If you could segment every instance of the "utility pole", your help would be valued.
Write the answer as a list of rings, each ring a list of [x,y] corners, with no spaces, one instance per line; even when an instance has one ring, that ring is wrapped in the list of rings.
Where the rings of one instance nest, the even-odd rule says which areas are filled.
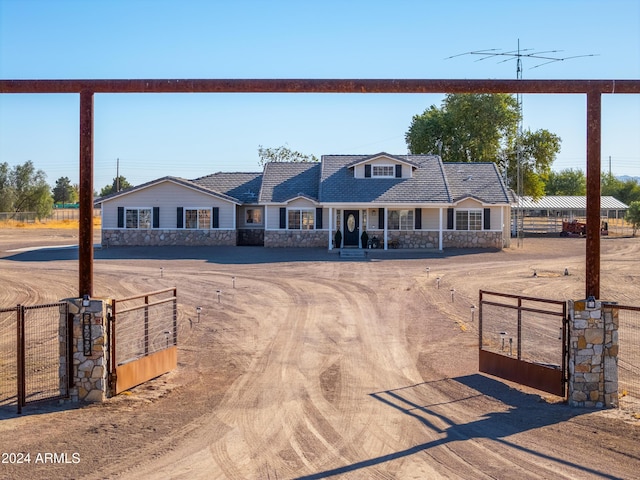
[[[120,191],[119,168],[119,158],[117,158],[117,164],[116,183],[116,193]]]
[[[561,57],[555,56],[562,50],[534,51],[530,51],[534,49],[521,49],[519,38],[517,44],[517,50],[513,51],[500,52],[499,49],[489,49],[466,52],[448,57],[446,59],[467,55],[479,55],[483,57],[477,60],[478,61],[498,57],[506,57],[497,63],[503,63],[511,60],[516,59],[516,74],[517,80],[522,80],[522,58],[528,58],[537,60],[542,62],[530,68],[532,69],[540,67],[547,64],[575,58],[596,56],[596,54],[579,55],[566,57]],[[523,247],[524,213],[522,207],[524,166],[523,165],[523,155],[521,141],[523,134],[523,108],[522,93],[518,92],[516,96],[519,118],[515,148],[516,158],[516,186],[517,204],[514,221],[518,247]],[[505,166],[504,177],[508,179]]]

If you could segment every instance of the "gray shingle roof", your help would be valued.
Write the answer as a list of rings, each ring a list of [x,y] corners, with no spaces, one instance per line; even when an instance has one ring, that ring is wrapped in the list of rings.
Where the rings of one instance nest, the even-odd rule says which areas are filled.
[[[496,164],[491,162],[483,163],[473,163],[443,163],[444,170],[451,190],[452,198],[454,202],[466,197],[473,197],[485,203],[510,203],[510,198],[509,193],[498,171]]]
[[[242,203],[257,203],[262,181],[262,173],[248,172],[219,172],[214,174],[192,180],[193,183],[209,190],[227,195],[236,199]]]
[[[139,185],[130,187],[119,192],[110,194],[94,200],[94,205],[98,205],[105,201],[109,201],[121,196],[127,195],[153,186],[165,182],[172,182],[187,187],[192,188],[206,194],[212,195],[225,200],[236,203],[240,203],[237,198],[230,196],[223,192],[214,191],[206,187],[193,182],[193,181],[177,177],[169,176],[165,176]]]
[[[450,203],[450,193],[444,177],[441,160],[437,156],[427,155],[393,156],[416,166],[412,178],[354,178],[353,170],[348,167],[358,163],[365,159],[377,157],[369,155],[326,155],[322,157],[322,167],[320,201],[330,203],[342,202],[353,203]]]
[[[311,199],[317,201],[319,197],[318,193],[321,167],[320,163],[312,162],[293,163],[283,162],[269,162],[265,166],[262,182],[262,188],[260,192],[259,199],[260,203],[284,203],[299,196],[303,196]]]

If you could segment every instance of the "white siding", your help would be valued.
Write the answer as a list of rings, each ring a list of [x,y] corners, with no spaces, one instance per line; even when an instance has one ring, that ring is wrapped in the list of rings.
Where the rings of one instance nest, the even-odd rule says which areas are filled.
[[[439,230],[439,209],[422,208],[422,230]]]
[[[160,207],[160,221],[159,228],[169,229],[176,228],[177,212],[177,207],[198,208],[204,208],[219,207],[219,229],[234,229],[233,221],[235,205],[228,201],[170,182],[164,182],[159,184],[103,202],[103,228],[117,228],[117,215],[118,207]]]

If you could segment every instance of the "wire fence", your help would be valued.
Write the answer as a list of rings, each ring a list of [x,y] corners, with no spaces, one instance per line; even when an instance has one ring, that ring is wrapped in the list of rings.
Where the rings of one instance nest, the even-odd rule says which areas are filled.
[[[76,208],[60,208],[58,209],[54,209],[49,216],[38,220],[36,212],[0,212],[0,223],[14,222],[18,223],[33,224],[37,223],[39,221],[45,223],[49,221],[79,220],[80,216],[80,210]],[[93,217],[100,217],[102,211],[98,208],[93,211]]]
[[[17,373],[18,369],[17,360],[17,341],[16,336],[18,307],[0,309],[0,406],[13,405],[17,405]]]
[[[640,307],[633,307],[619,306],[619,343],[618,370],[619,392],[623,397],[628,395],[636,400],[640,400]]]

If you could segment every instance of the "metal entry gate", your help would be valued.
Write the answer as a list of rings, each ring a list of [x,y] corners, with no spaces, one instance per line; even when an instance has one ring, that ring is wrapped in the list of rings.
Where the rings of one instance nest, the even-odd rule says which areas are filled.
[[[71,350],[72,346],[72,320],[69,316],[67,302],[30,306],[18,305],[14,307],[0,309],[0,406],[16,405],[18,413],[22,413],[22,408],[30,403],[63,398],[68,398],[72,376]]]
[[[640,400],[640,307],[636,306],[628,306],[615,304],[614,306],[618,309],[619,346],[618,363],[618,371],[619,393],[622,397],[628,396],[633,398],[635,402]]]
[[[109,339],[110,347],[110,389],[114,395],[175,369],[177,365],[177,290],[175,287],[112,301],[112,309],[110,317]]]
[[[479,292],[479,371],[563,397],[566,397],[569,334],[568,329],[567,302],[484,291]]]

